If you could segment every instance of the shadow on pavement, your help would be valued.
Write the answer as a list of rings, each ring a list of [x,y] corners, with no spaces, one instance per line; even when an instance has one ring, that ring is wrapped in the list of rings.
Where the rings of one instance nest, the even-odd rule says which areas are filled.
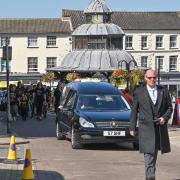
[[[63,176],[57,172],[53,171],[45,171],[39,170],[35,170],[33,171],[34,175],[34,180],[65,180]],[[0,169],[0,179],[3,180],[18,180],[22,179],[23,173],[23,171],[22,170],[8,169]]]
[[[86,150],[97,150],[110,151],[108,150],[114,151],[118,151],[116,150],[123,151],[134,151],[133,147],[132,147],[131,143],[112,144],[104,143],[106,144],[102,143],[104,144],[87,144],[83,145],[83,149]]]
[[[54,118],[55,117],[48,114],[48,116],[40,121],[35,119],[36,118],[31,118],[29,117],[26,121],[22,121],[21,118],[18,118],[16,122],[11,122],[10,125],[11,133],[15,135],[16,136],[25,138],[29,138],[50,137],[55,137],[56,135],[56,126]]]

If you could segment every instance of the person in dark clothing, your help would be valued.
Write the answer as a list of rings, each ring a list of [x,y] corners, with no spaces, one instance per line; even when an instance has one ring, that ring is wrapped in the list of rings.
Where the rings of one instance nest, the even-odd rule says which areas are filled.
[[[17,100],[18,112],[19,116],[21,114],[20,105],[20,99],[22,95],[24,92],[24,85],[20,82],[22,81],[18,81],[18,83],[16,89]]]
[[[24,122],[27,118],[28,106],[28,98],[24,92],[20,98],[20,114],[22,118],[23,121],[24,119]]]
[[[54,107],[56,113],[57,111],[58,106],[59,108],[60,102],[62,91],[62,87],[60,82],[58,82],[58,84],[54,92]]]
[[[34,92],[37,85],[36,84],[32,85],[32,86],[30,90],[30,99],[29,97],[30,104],[31,114],[31,118],[33,118],[35,111],[35,107],[33,97]]]
[[[33,96],[34,102],[36,109],[37,116],[37,120],[41,120],[42,118],[42,109],[44,101],[46,101],[46,96],[45,91],[43,87],[41,82],[39,82],[38,81],[37,86],[34,91]]]
[[[146,180],[155,180],[156,163],[158,151],[160,149],[162,154],[170,152],[170,145],[167,124],[170,118],[173,110],[169,93],[167,89],[163,87],[156,84],[157,75],[154,70],[151,69],[146,71],[145,75],[145,79],[147,83],[146,85],[138,87],[134,92],[132,108],[130,122],[130,136],[136,136],[136,131],[137,119],[139,119],[139,129],[138,133],[139,141],[139,149],[141,153],[144,153],[145,170]]]
[[[50,105],[51,92],[50,88],[45,85],[43,85],[43,86],[45,93],[46,97],[46,101],[44,101],[43,106],[43,113],[42,113],[44,117],[46,117],[48,109],[49,109]]]
[[[16,86],[14,85],[10,85],[10,111],[12,118],[13,121],[16,121],[17,111],[17,99],[16,90]]]

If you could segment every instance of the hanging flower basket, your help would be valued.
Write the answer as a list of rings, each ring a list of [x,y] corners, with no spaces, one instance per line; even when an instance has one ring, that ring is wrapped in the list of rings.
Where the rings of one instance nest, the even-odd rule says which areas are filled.
[[[74,72],[75,73],[68,73],[66,76],[66,80],[70,82],[71,82],[78,78],[79,76],[79,74]]]
[[[41,81],[48,82],[54,82],[55,78],[55,76],[53,72],[47,72],[47,73],[42,75],[41,79],[43,80]]]
[[[138,82],[143,82],[144,80],[144,74],[145,74],[144,70],[139,69],[135,69],[131,71],[130,76],[130,82],[131,88],[135,88],[134,87],[140,83]]]
[[[128,78],[128,74],[127,70],[122,69],[118,69],[113,72],[111,77],[112,81],[115,85],[117,87],[122,84],[125,84],[127,82]]]
[[[112,83],[114,83],[116,87],[120,87],[118,86],[125,84],[128,80],[130,83],[130,88],[132,89],[137,85],[138,85],[139,82],[143,82],[144,78],[144,70],[138,69],[131,70],[128,74],[128,71],[123,69],[118,69],[116,70],[112,73],[111,78]]]

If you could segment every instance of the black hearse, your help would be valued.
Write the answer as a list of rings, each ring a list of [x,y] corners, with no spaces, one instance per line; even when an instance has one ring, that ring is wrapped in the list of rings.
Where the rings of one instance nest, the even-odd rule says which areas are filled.
[[[129,135],[129,125],[131,108],[121,92],[111,84],[104,82],[75,82],[67,84],[63,90],[61,104],[58,109],[56,121],[56,131],[57,139],[64,139],[66,138],[71,139],[72,148],[75,149],[81,148],[83,144],[92,143],[112,143],[129,142],[133,143],[135,149],[139,148],[138,147],[137,138],[138,137],[134,138]]]

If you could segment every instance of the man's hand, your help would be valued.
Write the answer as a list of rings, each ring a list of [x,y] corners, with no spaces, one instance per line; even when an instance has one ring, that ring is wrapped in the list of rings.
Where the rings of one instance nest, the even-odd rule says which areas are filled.
[[[166,122],[166,120],[162,117],[158,118],[160,119],[160,125],[164,125]]]
[[[135,137],[137,133],[135,132],[137,131],[130,131],[130,135],[134,137]]]

